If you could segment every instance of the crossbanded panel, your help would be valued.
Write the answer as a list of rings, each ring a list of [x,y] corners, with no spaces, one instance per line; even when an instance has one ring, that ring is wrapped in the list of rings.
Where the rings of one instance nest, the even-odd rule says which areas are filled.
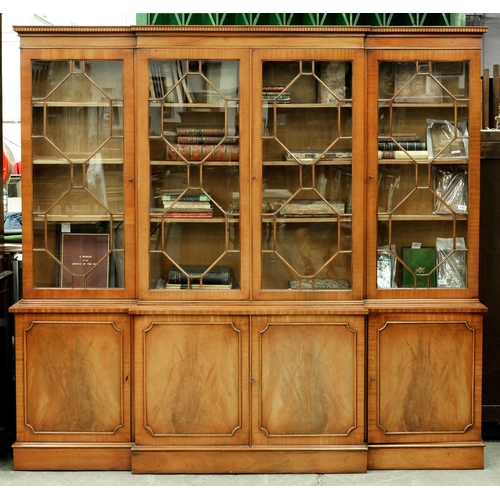
[[[113,322],[90,322],[84,323],[61,321],[35,321],[25,331],[25,361],[24,372],[26,397],[25,410],[25,424],[37,436],[60,433],[71,434],[74,441],[79,435],[92,434],[102,434],[113,435],[124,425],[122,376],[123,370],[123,333]]]
[[[291,324],[269,324],[265,330],[261,332],[261,382],[262,386],[260,418],[260,428],[268,437],[341,436],[348,436],[356,426],[357,397],[356,386],[356,333],[346,324]]]
[[[413,324],[406,322],[390,322],[379,330],[378,341],[379,362],[378,367],[378,407],[377,424],[380,430],[386,435],[434,434],[438,433],[463,434],[474,424],[474,371],[475,367],[474,352],[475,331],[465,322],[426,322]]]
[[[153,323],[144,335],[144,409],[145,427],[154,437],[195,436],[232,436],[241,426],[240,332],[230,323],[203,324],[199,323]]]

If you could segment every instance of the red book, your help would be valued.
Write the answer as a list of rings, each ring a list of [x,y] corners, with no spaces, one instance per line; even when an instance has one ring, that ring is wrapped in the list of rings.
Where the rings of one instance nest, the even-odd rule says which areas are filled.
[[[66,288],[108,288],[109,264],[109,234],[104,234],[62,233],[61,253],[62,255],[61,259],[64,266],[61,270],[61,287]]]
[[[166,160],[169,161],[224,161],[239,161],[239,145],[223,145],[216,147],[212,145],[187,145],[179,144],[174,146],[167,145],[166,152]]]

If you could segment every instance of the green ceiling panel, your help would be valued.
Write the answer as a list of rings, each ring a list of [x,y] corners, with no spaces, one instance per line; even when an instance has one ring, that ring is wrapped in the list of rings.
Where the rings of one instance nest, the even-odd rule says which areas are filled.
[[[183,13],[141,13],[136,15],[136,22],[140,25],[266,25],[301,25],[324,26],[362,26],[366,25],[379,26],[466,26],[466,15],[461,13],[314,13]]]

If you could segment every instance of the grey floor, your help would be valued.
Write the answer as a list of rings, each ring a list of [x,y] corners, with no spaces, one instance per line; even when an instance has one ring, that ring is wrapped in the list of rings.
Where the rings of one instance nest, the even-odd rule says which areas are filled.
[[[8,451],[0,455],[0,486],[282,486],[449,486],[500,486],[500,441],[486,441],[484,470],[458,471],[370,471],[365,474],[286,474],[195,475],[133,474],[129,472],[59,472],[41,472],[13,471],[12,454]],[[0,489],[0,498],[4,497]]]

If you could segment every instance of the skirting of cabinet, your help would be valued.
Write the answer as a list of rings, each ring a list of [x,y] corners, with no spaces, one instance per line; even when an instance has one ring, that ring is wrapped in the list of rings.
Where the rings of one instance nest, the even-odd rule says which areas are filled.
[[[34,471],[65,470],[91,470],[98,471],[111,470],[124,471],[131,470],[131,449],[132,443],[96,443],[92,444],[74,443],[13,443],[13,460],[14,470]]]
[[[358,473],[367,471],[367,446],[344,446],[307,448],[259,447],[177,448],[132,446],[132,473],[168,473],[172,474],[201,473],[207,474],[216,473],[223,474],[260,473]]]
[[[460,443],[416,444],[372,445],[368,445],[368,470],[450,470],[484,469],[484,442],[480,442]]]

